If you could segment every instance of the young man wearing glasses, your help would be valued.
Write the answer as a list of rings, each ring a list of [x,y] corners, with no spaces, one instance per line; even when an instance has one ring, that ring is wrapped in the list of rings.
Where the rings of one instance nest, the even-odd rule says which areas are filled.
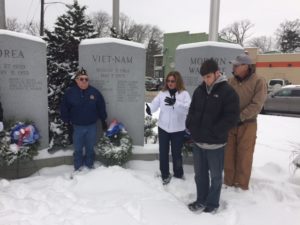
[[[193,94],[192,100],[186,120],[186,125],[190,132],[194,142],[193,153],[197,197],[195,201],[189,204],[188,207],[191,211],[202,211],[208,213],[212,213],[218,210],[222,184],[222,176],[224,161],[224,153],[228,132],[230,128],[235,126],[238,121],[239,115],[239,101],[237,93],[233,89],[227,82],[226,76],[221,74],[217,62],[212,58],[204,61],[201,66],[200,71],[204,81],[197,87]]]
[[[106,131],[107,127],[106,120],[107,116],[105,102],[101,93],[95,88],[89,84],[89,79],[86,72],[83,68],[77,72],[75,78],[76,85],[73,86],[66,91],[61,104],[61,117],[65,124],[72,124],[73,128],[74,161],[74,167],[75,171],[81,170],[84,165],[90,169],[94,167],[94,157],[95,159],[94,146],[96,143],[97,126],[96,125],[97,120],[100,119],[102,123],[102,129]],[[85,156],[84,154],[84,150],[85,148]]]
[[[182,163],[182,149],[184,140],[185,128],[185,121],[190,103],[190,95],[186,90],[180,73],[176,71],[172,71],[167,75],[164,87],[148,106],[146,103],[146,111],[149,116],[154,112],[160,109],[158,124],[159,148],[159,155],[160,167],[162,182],[165,185],[169,183],[171,179],[171,176],[169,170],[169,158],[170,144],[172,156],[174,177],[179,178],[183,178],[184,173]]]

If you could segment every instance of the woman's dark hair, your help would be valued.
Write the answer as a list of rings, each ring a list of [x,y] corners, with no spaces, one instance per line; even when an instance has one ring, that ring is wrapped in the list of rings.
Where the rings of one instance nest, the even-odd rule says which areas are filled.
[[[219,70],[219,67],[217,61],[212,58],[205,60],[202,64],[200,69],[200,73],[203,77],[204,76],[210,73],[214,73]]]

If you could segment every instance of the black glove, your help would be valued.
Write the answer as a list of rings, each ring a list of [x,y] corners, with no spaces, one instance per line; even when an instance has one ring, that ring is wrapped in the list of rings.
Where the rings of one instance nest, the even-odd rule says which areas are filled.
[[[174,98],[166,97],[164,101],[166,104],[165,105],[169,106],[173,106],[175,104],[176,100],[176,98]]]
[[[171,97],[175,96],[175,95],[177,91],[177,89],[169,89],[169,92]]]
[[[152,116],[151,110],[147,103],[146,104],[146,113],[150,116]]]
[[[243,124],[243,120],[242,122],[240,118],[237,124],[237,126],[241,126]]]
[[[105,120],[100,121],[102,122],[102,127],[103,131],[107,131],[108,128],[107,123]]]

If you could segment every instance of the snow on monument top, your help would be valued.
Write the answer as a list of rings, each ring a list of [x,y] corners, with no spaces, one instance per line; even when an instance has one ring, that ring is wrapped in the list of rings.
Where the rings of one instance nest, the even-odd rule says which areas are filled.
[[[141,48],[145,49],[145,46],[142,44],[131,41],[124,40],[115,38],[97,38],[93,39],[86,39],[81,41],[80,45],[89,45],[100,44],[111,43],[115,43],[123,45],[132,46],[132,47]]]

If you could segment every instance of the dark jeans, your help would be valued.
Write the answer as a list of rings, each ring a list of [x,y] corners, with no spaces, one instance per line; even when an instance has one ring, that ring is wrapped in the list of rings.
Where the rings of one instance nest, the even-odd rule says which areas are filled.
[[[195,144],[193,148],[194,167],[195,173],[195,179],[197,191],[197,201],[198,203],[208,207],[217,208],[219,207],[219,203],[222,184],[222,174],[224,166],[224,152],[225,146],[218,149],[210,150],[203,149],[199,147]]]
[[[73,125],[74,130],[73,133],[74,156],[74,166],[75,170],[78,170],[81,166],[86,165],[89,169],[93,167],[95,155],[94,150],[94,146],[96,143],[96,134],[97,132],[96,123],[94,124],[83,126]],[[85,157],[84,154],[83,149],[85,149]]]
[[[172,155],[173,167],[174,177],[181,178],[182,178],[183,174],[182,157],[182,151],[184,136],[184,131],[169,133],[160,128],[158,128],[159,144],[159,152],[160,168],[161,174],[163,179],[167,178],[170,174],[169,169],[169,156],[170,142],[171,144],[171,151]]]

